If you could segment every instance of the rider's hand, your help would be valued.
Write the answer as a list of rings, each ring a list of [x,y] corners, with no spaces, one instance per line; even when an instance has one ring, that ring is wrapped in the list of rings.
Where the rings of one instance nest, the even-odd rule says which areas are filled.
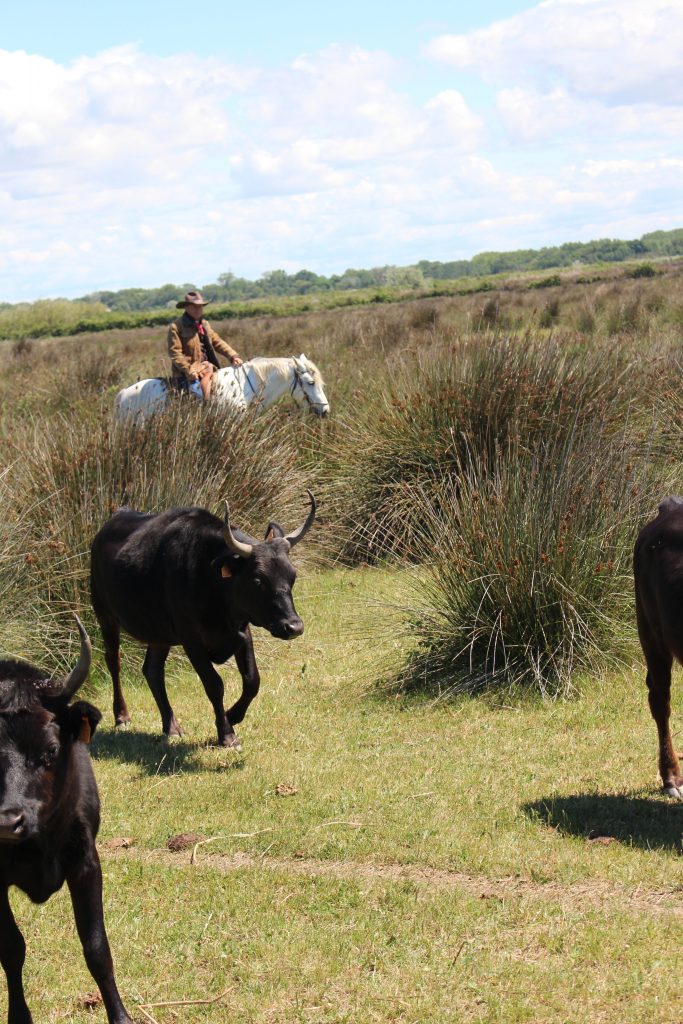
[[[231,365],[235,366],[239,366],[242,365],[243,361],[240,357],[235,355],[236,356],[231,357]]]

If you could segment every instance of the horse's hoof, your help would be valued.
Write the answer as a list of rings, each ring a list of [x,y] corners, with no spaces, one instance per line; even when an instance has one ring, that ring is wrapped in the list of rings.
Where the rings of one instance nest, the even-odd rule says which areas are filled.
[[[131,725],[131,720],[130,716],[124,717],[116,718],[115,723],[115,727],[118,729],[128,729]]]
[[[664,786],[663,789],[664,794],[672,799],[683,800],[683,783],[677,786],[675,783],[671,783]]]

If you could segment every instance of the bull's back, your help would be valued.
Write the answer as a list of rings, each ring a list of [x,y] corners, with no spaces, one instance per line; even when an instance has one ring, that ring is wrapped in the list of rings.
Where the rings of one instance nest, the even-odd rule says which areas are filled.
[[[135,539],[143,534],[156,517],[129,509],[122,509],[113,515],[95,536],[91,548],[91,596],[94,610],[99,620],[116,619],[128,632],[139,615],[140,606],[149,600],[150,567],[156,555],[156,549],[148,543],[142,550],[147,555],[140,558],[141,552],[135,553]]]
[[[101,624],[107,620],[116,622],[128,633],[142,642],[174,645],[184,642],[184,624],[200,616],[196,593],[206,591],[198,577],[208,571],[208,559],[212,557],[210,533],[221,522],[204,510],[197,508],[178,508],[156,515],[143,514],[129,509],[120,510],[103,526],[94,539],[91,551],[91,592],[93,607]]]
[[[637,619],[641,642],[646,652],[661,653],[668,651],[683,663],[683,499],[667,498],[660,504],[658,516],[640,531],[634,549],[634,576]]]

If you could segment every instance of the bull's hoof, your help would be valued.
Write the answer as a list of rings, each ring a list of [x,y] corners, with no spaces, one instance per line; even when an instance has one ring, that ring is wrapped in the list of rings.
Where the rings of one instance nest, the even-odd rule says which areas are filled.
[[[242,747],[238,737],[234,732],[232,732],[225,735],[219,742],[219,746],[239,752],[242,752]]]
[[[180,740],[183,736],[183,732],[180,725],[174,717],[167,729],[164,729],[164,733],[168,741],[172,742]]]

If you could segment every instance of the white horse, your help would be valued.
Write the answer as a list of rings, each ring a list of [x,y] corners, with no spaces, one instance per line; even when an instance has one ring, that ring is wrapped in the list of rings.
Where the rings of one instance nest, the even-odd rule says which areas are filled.
[[[310,409],[314,414],[323,417],[329,414],[329,403],[324,390],[324,384],[320,371],[304,354],[298,357],[256,357],[237,367],[229,366],[214,372],[209,403],[245,412],[252,404],[263,410],[289,393],[301,408]],[[146,419],[151,414],[162,410],[177,393],[167,378],[144,379],[122,390],[116,395],[114,407],[116,419],[122,421],[134,418],[138,421]],[[199,382],[192,382],[187,391],[194,398],[203,400]]]

